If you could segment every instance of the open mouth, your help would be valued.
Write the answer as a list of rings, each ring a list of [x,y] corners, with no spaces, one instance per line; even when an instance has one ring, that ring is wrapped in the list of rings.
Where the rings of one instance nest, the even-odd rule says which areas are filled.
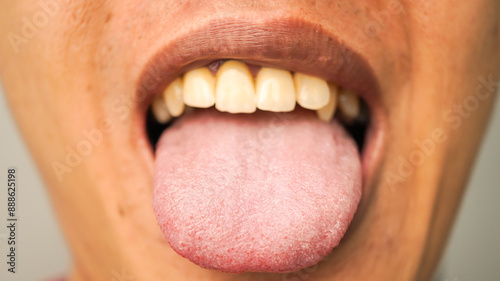
[[[324,122],[331,122],[334,117],[341,123],[355,141],[360,153],[364,143],[365,135],[369,122],[369,112],[366,103],[354,92],[339,87],[320,78],[300,73],[292,73],[286,70],[249,65],[239,61],[229,60],[217,60],[205,66],[197,68],[186,73],[177,78],[167,86],[162,95],[155,96],[147,113],[146,128],[151,147],[154,151],[161,134],[186,112],[190,115],[196,109],[203,109],[215,107],[217,111],[235,114],[243,113],[252,114],[258,110],[278,113],[293,112],[298,104],[303,109],[314,111],[318,119]]]
[[[144,137],[148,139],[155,157],[153,205],[158,223],[171,247],[182,256],[203,267],[228,272],[291,272],[316,264],[338,246],[357,211],[360,200],[366,201],[371,179],[380,154],[383,129],[383,111],[380,105],[377,81],[362,57],[345,46],[318,25],[292,19],[258,23],[230,19],[231,25],[218,21],[180,37],[160,51],[149,63],[141,77],[138,93],[144,97],[139,107],[140,124]]]

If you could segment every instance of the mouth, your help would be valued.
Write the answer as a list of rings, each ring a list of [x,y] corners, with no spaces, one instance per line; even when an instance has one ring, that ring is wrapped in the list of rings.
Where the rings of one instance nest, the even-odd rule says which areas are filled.
[[[182,256],[205,268],[234,273],[249,272],[291,272],[316,264],[347,238],[345,233],[354,231],[350,225],[355,214],[358,219],[366,208],[376,168],[380,158],[385,121],[378,83],[373,72],[363,57],[317,23],[285,18],[258,22],[242,19],[217,20],[179,36],[158,51],[145,67],[137,87],[138,129],[142,138],[150,142],[150,151],[155,164],[153,205],[158,223],[171,247]]]

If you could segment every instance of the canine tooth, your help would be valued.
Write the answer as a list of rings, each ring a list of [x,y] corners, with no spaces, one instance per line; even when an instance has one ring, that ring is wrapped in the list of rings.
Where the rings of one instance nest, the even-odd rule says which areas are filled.
[[[349,120],[353,120],[359,115],[360,111],[360,104],[359,97],[353,92],[349,90],[343,89],[342,88],[339,92],[338,100],[340,113]]]
[[[255,98],[255,92],[253,78],[246,64],[238,61],[226,61],[220,68],[217,73],[216,96],[215,108],[222,112],[239,113],[252,113],[256,111]]]
[[[336,110],[337,102],[338,89],[336,85],[329,83],[330,99],[327,105],[324,107],[316,111],[317,115],[319,119],[326,122],[330,122],[332,119]]]
[[[296,90],[296,98],[299,105],[307,109],[313,110],[317,110],[322,108],[328,104],[330,96],[328,85],[326,81],[322,79],[316,77],[303,74],[299,73],[295,73],[294,78]]]
[[[284,70],[268,68],[262,68],[259,72],[256,78],[256,107],[262,110],[281,112],[288,112],[294,110],[296,102],[295,97],[295,88],[292,76],[290,72]]]
[[[178,117],[183,113],[185,106],[183,99],[183,84],[181,78],[177,78],[168,86],[163,95],[168,110],[172,117]]]
[[[165,102],[161,96],[157,96],[153,101],[152,104],[152,112],[155,118],[159,123],[164,124],[165,124],[172,119],[171,115],[170,115],[166,106]]]
[[[189,106],[201,108],[207,108],[213,106],[215,102],[215,77],[211,73],[208,68],[204,67],[187,72],[184,76],[183,99],[185,104]]]

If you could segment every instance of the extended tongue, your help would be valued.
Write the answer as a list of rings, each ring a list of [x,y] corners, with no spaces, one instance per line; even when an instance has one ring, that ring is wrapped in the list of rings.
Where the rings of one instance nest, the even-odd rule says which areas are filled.
[[[294,271],[316,264],[335,247],[343,236],[356,210],[361,194],[361,165],[355,143],[336,120],[331,125],[318,121],[313,112],[297,111],[286,113],[259,112],[249,115],[233,115],[210,110],[202,110],[183,117],[163,134],[158,144],[155,169],[153,205],[158,222],[168,242],[176,252],[202,267],[235,273],[250,271],[257,272],[285,272]]]

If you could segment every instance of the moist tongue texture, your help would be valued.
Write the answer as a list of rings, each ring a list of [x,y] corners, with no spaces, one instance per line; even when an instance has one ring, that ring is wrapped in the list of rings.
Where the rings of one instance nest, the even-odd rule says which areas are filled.
[[[232,115],[211,110],[201,110],[183,117],[163,134],[158,144],[155,169],[153,204],[157,220],[171,247],[180,255],[203,267],[233,273],[248,272],[287,272],[294,271],[316,264],[335,247],[343,236],[356,210],[361,194],[361,165],[355,143],[337,122],[327,124],[319,121],[313,112],[297,111],[286,113],[259,112],[249,115]]]

